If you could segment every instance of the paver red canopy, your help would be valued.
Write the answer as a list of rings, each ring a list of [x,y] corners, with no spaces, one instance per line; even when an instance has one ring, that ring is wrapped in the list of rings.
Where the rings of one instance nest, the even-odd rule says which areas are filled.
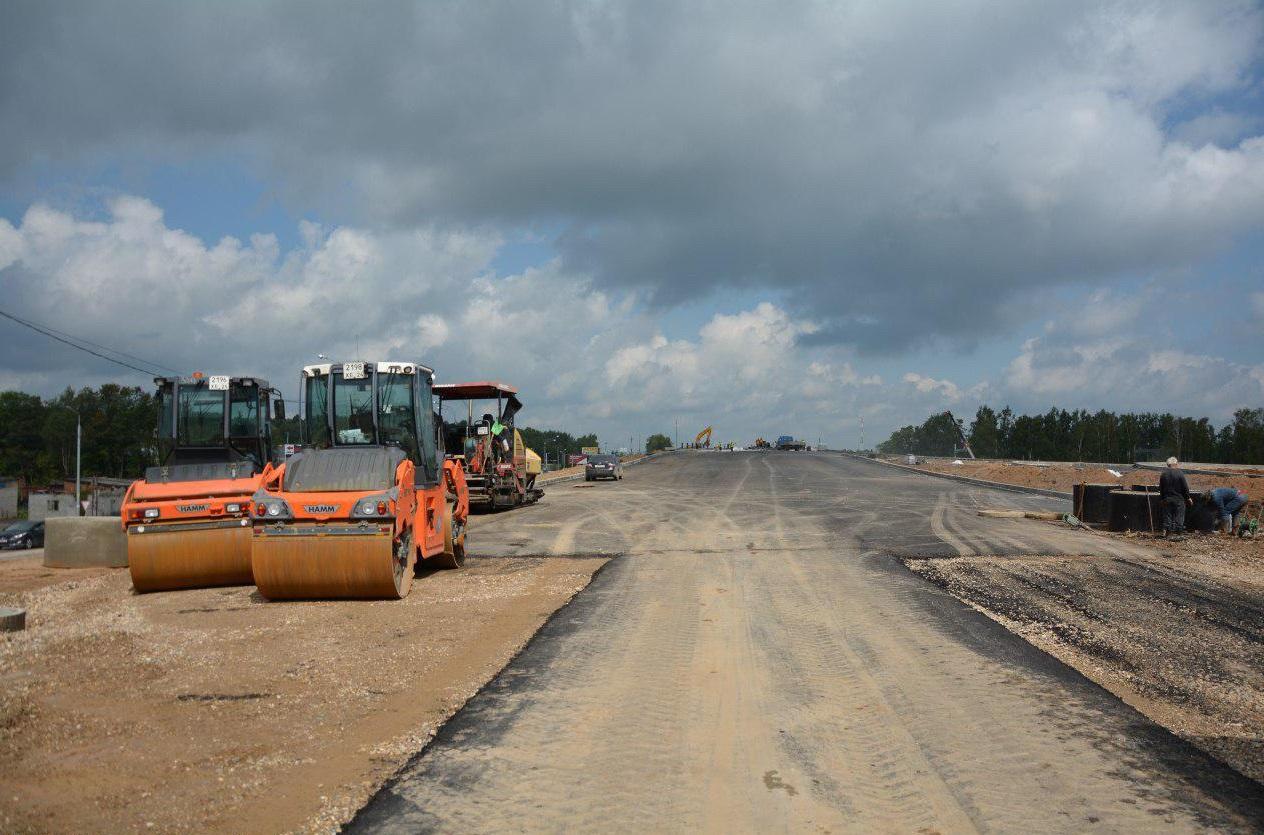
[[[486,381],[438,384],[433,387],[434,394],[443,400],[491,399],[516,395],[518,389],[500,382]]]
[[[434,395],[442,401],[465,400],[490,400],[503,399],[506,403],[503,416],[511,416],[523,407],[516,395],[517,389],[504,383],[491,381],[473,382],[438,384],[433,387]]]

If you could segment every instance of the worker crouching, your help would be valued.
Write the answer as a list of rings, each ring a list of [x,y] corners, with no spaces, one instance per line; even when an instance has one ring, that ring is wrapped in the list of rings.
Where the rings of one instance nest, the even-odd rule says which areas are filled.
[[[1205,492],[1205,498],[1216,519],[1214,530],[1220,532],[1233,533],[1237,528],[1238,514],[1246,506],[1248,499],[1247,493],[1239,489],[1228,487],[1219,487]]]

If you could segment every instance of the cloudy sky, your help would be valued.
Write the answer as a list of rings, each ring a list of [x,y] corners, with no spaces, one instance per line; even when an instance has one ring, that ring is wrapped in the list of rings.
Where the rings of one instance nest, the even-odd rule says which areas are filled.
[[[294,392],[298,367],[316,356],[417,358],[437,368],[440,379],[499,378],[523,389],[529,424],[598,432],[610,446],[679,424],[682,438],[711,422],[724,441],[790,433],[837,446],[856,445],[862,416],[868,443],[944,407],[970,416],[978,405],[1172,410],[1222,421],[1236,408],[1264,406],[1264,8],[1247,0],[740,2],[324,3],[12,2],[0,10],[0,309],[174,370],[262,374]],[[44,393],[110,379],[146,385],[146,375],[115,367],[0,320],[0,386]]]

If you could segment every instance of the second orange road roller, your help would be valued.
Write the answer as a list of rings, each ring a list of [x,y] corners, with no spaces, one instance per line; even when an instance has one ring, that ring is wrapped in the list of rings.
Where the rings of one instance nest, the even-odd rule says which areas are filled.
[[[135,590],[143,592],[252,583],[250,499],[271,467],[271,416],[284,419],[284,402],[266,380],[251,377],[205,376],[199,373],[188,377],[156,377],[158,412],[157,444],[160,464],[151,467],[127,489],[120,513],[126,534],[129,568]]]
[[[437,568],[458,568],[464,560],[469,497],[460,465],[444,460],[441,431],[434,406],[434,371],[416,362],[353,362],[316,364],[303,368],[305,449],[269,472],[253,497],[252,572],[260,594],[269,599],[402,598],[408,595],[419,559]]]

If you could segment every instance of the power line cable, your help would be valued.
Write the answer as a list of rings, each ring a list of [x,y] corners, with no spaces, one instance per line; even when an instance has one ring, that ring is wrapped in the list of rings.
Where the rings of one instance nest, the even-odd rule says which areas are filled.
[[[74,337],[62,337],[59,333],[25,320],[1,309],[0,316],[15,322],[57,341],[105,360],[150,376],[162,376],[152,369],[159,369],[172,370],[158,364],[153,363],[92,343],[87,344],[143,362],[150,364],[153,368],[143,368],[99,352],[73,341]]]
[[[180,375],[185,374],[182,371],[158,364],[137,356],[101,345],[80,337],[76,337],[72,335],[43,324],[35,323],[51,333],[124,357],[131,359],[146,365]]]

